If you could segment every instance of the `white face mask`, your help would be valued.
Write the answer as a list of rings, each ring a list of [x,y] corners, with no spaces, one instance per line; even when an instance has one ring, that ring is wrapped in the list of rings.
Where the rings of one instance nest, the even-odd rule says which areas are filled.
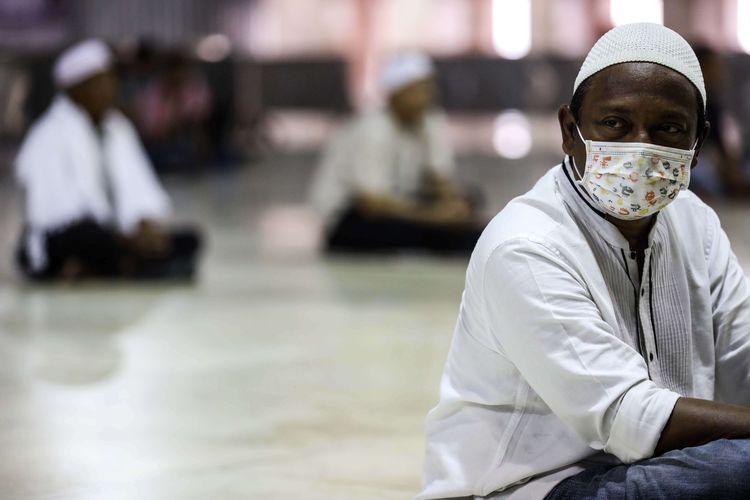
[[[579,135],[586,146],[586,163],[583,177],[576,182],[585,189],[602,210],[613,217],[624,220],[634,220],[643,218],[658,212],[674,200],[680,191],[687,189],[690,178],[690,168],[698,140],[690,151],[645,143],[619,142],[605,142],[585,140],[576,126]]]

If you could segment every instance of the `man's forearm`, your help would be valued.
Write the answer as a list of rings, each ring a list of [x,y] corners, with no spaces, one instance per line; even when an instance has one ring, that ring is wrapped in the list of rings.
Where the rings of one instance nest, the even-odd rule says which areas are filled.
[[[719,439],[726,438],[731,439],[750,438],[750,408],[705,400],[690,398],[679,398],[657,444],[655,455],[659,455],[672,450],[701,445]]]

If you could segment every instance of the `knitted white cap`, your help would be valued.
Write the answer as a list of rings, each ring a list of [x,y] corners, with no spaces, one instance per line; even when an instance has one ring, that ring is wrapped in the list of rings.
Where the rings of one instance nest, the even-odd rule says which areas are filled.
[[[383,69],[382,74],[382,85],[385,92],[389,95],[412,83],[432,77],[434,74],[434,68],[431,59],[425,54],[418,52],[406,52],[395,56],[388,60]]]
[[[63,52],[56,61],[53,70],[53,78],[56,86],[63,89],[68,88],[82,82],[88,78],[109,69],[112,64],[112,57],[109,47],[99,39],[89,39],[74,45]]]
[[[574,84],[574,92],[585,79],[610,66],[626,62],[652,62],[668,67],[683,75],[697,88],[703,99],[704,109],[706,104],[706,92],[700,65],[690,45],[676,32],[659,24],[651,23],[634,23],[619,26],[609,31],[598,40],[588,54],[579,72]]]

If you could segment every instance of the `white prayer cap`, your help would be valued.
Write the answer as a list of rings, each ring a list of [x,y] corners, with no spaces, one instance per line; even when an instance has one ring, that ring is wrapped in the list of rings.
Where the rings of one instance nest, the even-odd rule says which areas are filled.
[[[694,52],[688,43],[677,33],[659,24],[651,23],[635,23],[622,25],[611,30],[602,36],[589,52],[574,83],[574,93],[585,79],[610,66],[626,62],[652,62],[668,67],[683,75],[697,88],[703,99],[704,109],[706,104],[706,92],[700,65]]]
[[[406,52],[397,55],[389,59],[384,66],[382,72],[382,84],[383,88],[388,95],[391,95],[409,84],[432,77],[434,74],[434,68],[431,59],[426,55],[419,52]]]
[[[108,46],[99,39],[88,39],[70,47],[61,54],[56,61],[53,70],[54,83],[57,87],[65,89],[82,82],[88,78],[109,69],[112,64],[112,55]]]

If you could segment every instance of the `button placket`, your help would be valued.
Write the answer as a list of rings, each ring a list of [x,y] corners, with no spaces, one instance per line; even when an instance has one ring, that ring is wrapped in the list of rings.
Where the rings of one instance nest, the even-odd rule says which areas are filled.
[[[650,281],[647,277],[650,275],[651,257],[652,249],[646,248],[644,258],[644,267],[640,282],[639,305],[639,316],[646,346],[646,351],[644,355],[651,366],[653,371],[658,364],[658,360],[656,352],[655,333],[652,327],[650,302],[652,291],[650,287]]]

